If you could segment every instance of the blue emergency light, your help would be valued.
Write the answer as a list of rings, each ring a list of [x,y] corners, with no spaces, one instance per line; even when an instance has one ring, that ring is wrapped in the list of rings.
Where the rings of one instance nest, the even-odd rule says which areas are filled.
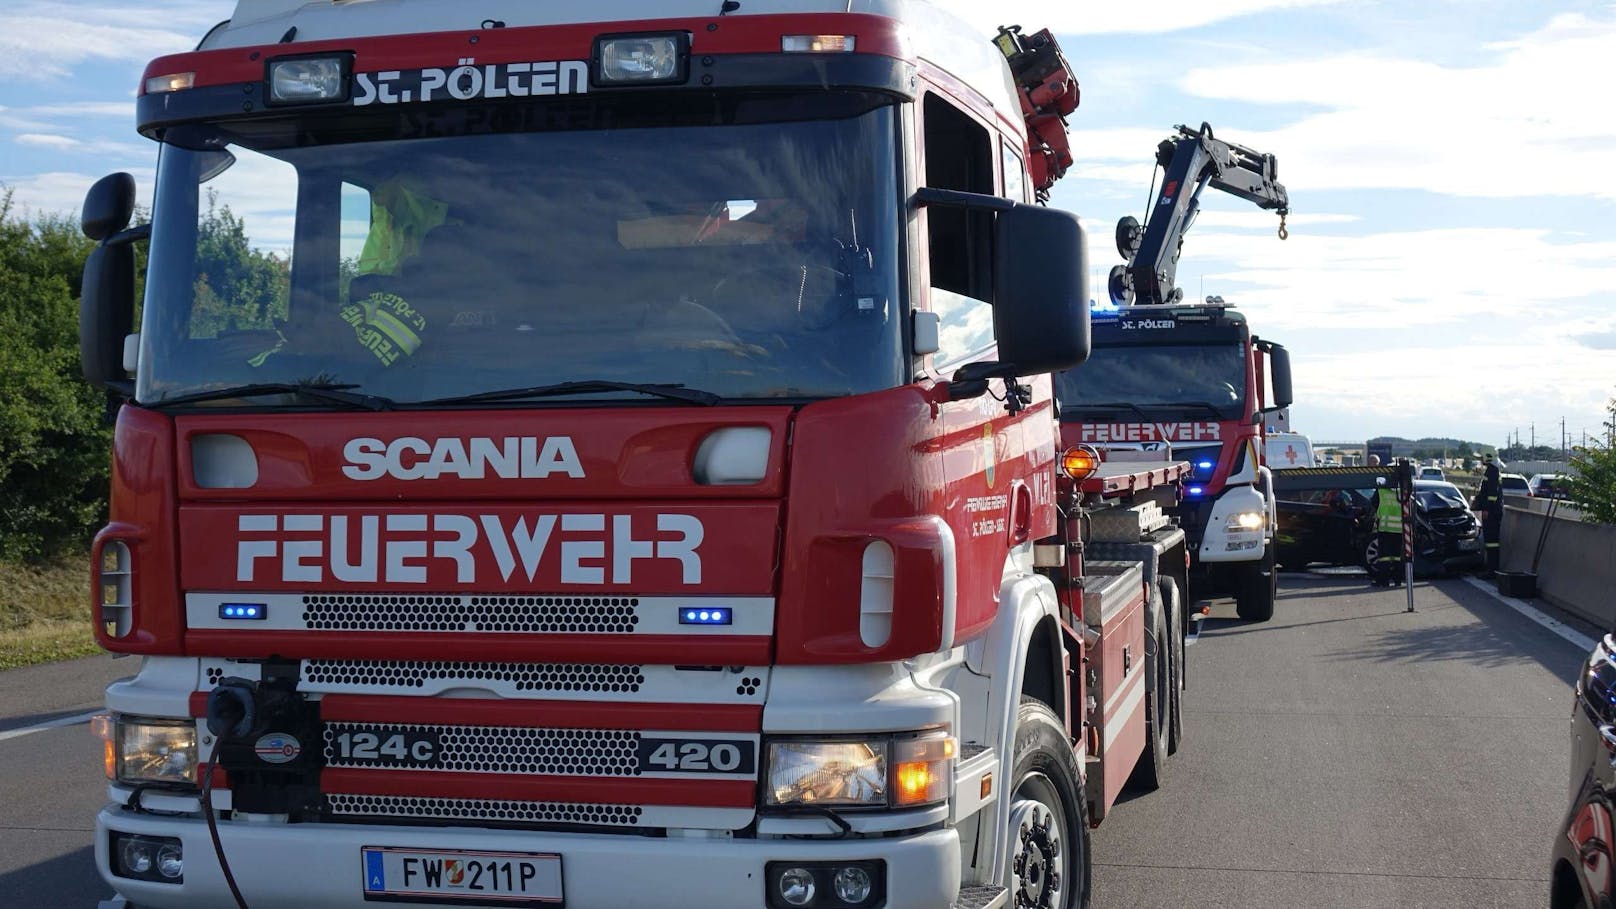
[[[1186,495],[1192,497],[1198,497],[1204,494],[1205,490],[1203,486],[1192,486],[1187,489]]]
[[[1090,306],[1091,320],[1107,320],[1116,318],[1120,316],[1120,307],[1115,303],[1109,300],[1099,300],[1091,299]]]
[[[679,624],[686,625],[728,626],[733,624],[733,609],[728,607],[692,608],[686,607],[679,612]]]
[[[224,603],[219,606],[219,618],[230,620],[263,620],[267,618],[267,605],[259,603]]]

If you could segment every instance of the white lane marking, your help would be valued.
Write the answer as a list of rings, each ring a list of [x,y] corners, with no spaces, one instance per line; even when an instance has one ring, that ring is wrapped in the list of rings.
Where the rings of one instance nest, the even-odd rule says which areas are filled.
[[[91,718],[104,711],[98,710],[80,715],[67,717],[16,729],[0,732],[0,741],[5,741],[56,728],[76,725],[89,722]]]
[[[1518,598],[1507,597],[1501,594],[1493,587],[1476,578],[1466,576],[1463,580],[1529,619],[1575,645],[1585,652],[1591,652],[1597,643],[1594,639],[1553,618]]]

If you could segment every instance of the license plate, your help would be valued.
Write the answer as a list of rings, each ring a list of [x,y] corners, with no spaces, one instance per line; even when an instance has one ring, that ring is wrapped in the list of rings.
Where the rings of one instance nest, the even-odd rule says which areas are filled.
[[[559,906],[563,904],[561,857],[556,854],[423,850],[386,847],[362,847],[364,883],[363,892],[365,900],[424,902],[503,906]]]

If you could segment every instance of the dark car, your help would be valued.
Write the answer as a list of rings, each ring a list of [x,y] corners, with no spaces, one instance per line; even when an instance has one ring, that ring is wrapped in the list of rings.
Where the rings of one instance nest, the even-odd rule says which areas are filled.
[[[1276,483],[1277,507],[1276,559],[1283,567],[1298,569],[1315,562],[1343,565],[1367,566],[1378,554],[1378,542],[1374,529],[1374,488],[1355,488],[1362,479],[1350,476],[1342,478],[1354,484],[1328,489],[1311,489],[1288,493]],[[1438,574],[1478,565],[1483,561],[1479,522],[1456,486],[1442,481],[1415,480],[1414,538],[1416,574]]]
[[[1616,796],[1616,767],[1611,758],[1616,752],[1616,636],[1607,635],[1592,653],[1577,682],[1570,729],[1572,755],[1569,808],[1554,843],[1551,900],[1551,909],[1609,909],[1616,904],[1616,884],[1613,880],[1613,800]]]

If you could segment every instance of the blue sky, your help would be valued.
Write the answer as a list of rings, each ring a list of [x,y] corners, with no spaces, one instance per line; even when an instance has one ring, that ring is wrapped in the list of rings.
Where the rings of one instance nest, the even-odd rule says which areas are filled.
[[[1297,379],[1296,427],[1320,439],[1347,440],[1382,434],[1457,436],[1495,443],[1536,423],[1538,440],[1557,440],[1562,417],[1573,437],[1600,432],[1604,404],[1616,391],[1616,187],[1606,168],[1616,148],[1607,66],[1616,56],[1616,3],[1587,0],[1153,0],[1149,4],[941,0],[990,34],[1000,22],[1055,28],[1080,75],[1084,102],[1072,122],[1077,168],[1056,190],[1053,203],[1084,215],[1092,233],[1091,257],[1099,276],[1118,260],[1109,240],[1117,217],[1143,214],[1155,145],[1178,123],[1212,122],[1219,135],[1275,154],[1292,200],[1291,238],[1278,241],[1275,217],[1228,196],[1207,192],[1204,216],[1187,240],[1178,278],[1188,296],[1217,293],[1246,312],[1257,332],[1292,349]],[[127,4],[9,0],[0,9],[0,180],[32,211],[73,211],[95,176],[129,169],[148,194],[155,148],[133,132],[132,91],[148,58],[186,49],[234,8],[230,0],[175,0]]]

